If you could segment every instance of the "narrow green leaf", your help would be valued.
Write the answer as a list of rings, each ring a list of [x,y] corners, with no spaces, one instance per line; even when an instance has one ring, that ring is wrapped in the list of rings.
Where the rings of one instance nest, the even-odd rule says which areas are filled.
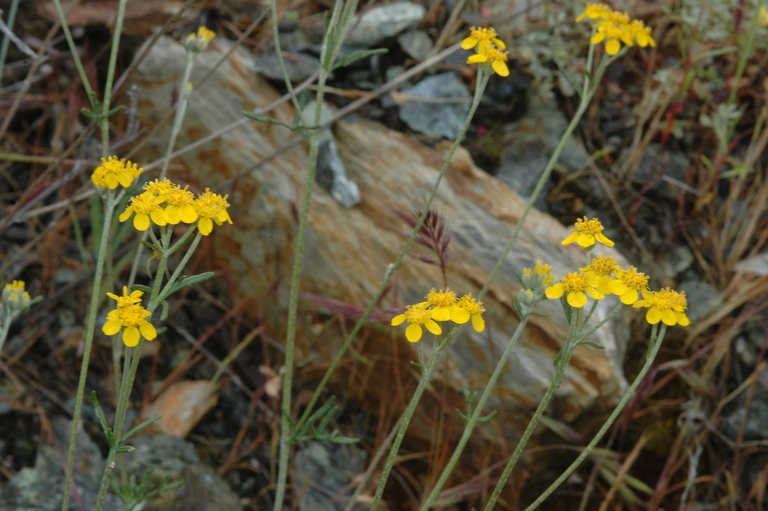
[[[342,67],[345,67],[357,61],[368,57],[372,55],[381,54],[385,54],[389,51],[384,48],[379,48],[375,49],[365,50],[360,50],[356,51],[344,56],[340,59],[332,66],[331,71]]]

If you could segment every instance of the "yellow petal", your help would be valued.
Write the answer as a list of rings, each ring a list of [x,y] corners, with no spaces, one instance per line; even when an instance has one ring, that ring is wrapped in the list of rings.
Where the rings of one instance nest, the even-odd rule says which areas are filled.
[[[677,323],[677,319],[674,311],[668,310],[664,310],[666,311],[661,312],[661,321],[665,324],[669,326],[673,326]]]
[[[135,327],[127,327],[123,332],[122,339],[125,345],[129,347],[134,347],[138,344],[140,337],[139,330]]]
[[[451,314],[449,309],[445,307],[438,307],[432,310],[432,318],[437,321],[447,321],[451,319]]]
[[[619,51],[621,46],[618,40],[611,40],[606,43],[605,49],[606,47],[606,52],[610,55],[616,55]]]
[[[503,77],[509,76],[510,72],[506,62],[498,60],[493,62],[492,65],[493,70],[499,75]]]
[[[212,232],[213,224],[212,220],[209,218],[201,218],[198,223],[198,228],[201,234],[207,236]]]
[[[472,316],[472,325],[474,329],[478,332],[483,332],[485,328],[485,322],[481,315],[479,314],[475,314],[477,315]]]
[[[614,242],[601,233],[596,233],[595,237],[598,241],[607,246],[610,247],[614,246]]]
[[[658,323],[661,319],[661,314],[658,310],[658,309],[651,307],[653,308],[650,308],[646,315],[646,319],[649,324],[654,325]]]
[[[397,326],[403,323],[406,319],[405,314],[401,314],[396,316],[391,320],[391,325],[393,326]]]
[[[155,328],[152,323],[148,322],[143,322],[139,328],[141,333],[144,338],[149,341],[153,340],[157,337],[157,333]]]
[[[432,320],[428,320],[425,325],[427,329],[428,330],[435,335],[439,335],[442,334],[442,330],[438,323]]]
[[[406,330],[406,339],[410,342],[414,343],[420,341],[422,334],[422,330],[421,326],[413,324],[409,324]]]
[[[450,319],[454,322],[458,324],[464,324],[468,322],[470,318],[470,314],[464,309],[460,307],[455,307],[452,313]]]
[[[564,293],[564,287],[562,283],[558,283],[549,287],[545,290],[545,294],[548,299],[557,299],[561,297]]]
[[[146,231],[150,226],[150,220],[148,215],[144,214],[136,214],[133,221],[133,226],[139,231]]]
[[[581,292],[570,292],[567,297],[567,303],[573,307],[580,308],[584,306],[587,302],[587,297],[585,293]]]
[[[117,321],[107,321],[102,328],[102,332],[106,335],[110,336],[115,334],[119,332],[122,326],[121,322]]]
[[[486,62],[488,59],[486,55],[482,54],[476,54],[471,56],[467,59],[467,63],[471,64],[480,63]]]
[[[461,48],[465,50],[468,50],[475,47],[479,41],[475,38],[471,37],[468,37],[463,40],[461,44]]]
[[[564,239],[561,243],[563,245],[567,245],[574,242],[578,239],[579,233],[574,231]]]

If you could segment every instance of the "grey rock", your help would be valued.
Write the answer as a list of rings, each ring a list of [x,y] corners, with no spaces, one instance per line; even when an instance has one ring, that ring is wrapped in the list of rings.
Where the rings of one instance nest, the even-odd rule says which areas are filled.
[[[424,79],[411,88],[402,91],[402,95],[428,99],[426,102],[416,101],[406,101],[400,107],[399,114],[401,119],[413,130],[431,137],[442,137],[453,139],[457,137],[470,107],[470,100],[471,94],[464,83],[452,73],[444,73]],[[434,102],[429,100],[437,100],[441,98],[451,98],[466,99],[466,101],[454,102]]]
[[[338,147],[330,127],[321,129],[320,136],[320,143],[316,171],[316,180],[320,186],[330,193],[337,202],[347,208],[355,207],[361,200],[360,192],[356,183],[348,178],[344,164],[339,154]],[[313,126],[316,106],[315,101],[310,101],[303,109],[302,116],[306,125]],[[329,105],[323,104],[321,110],[321,123],[329,119],[333,115]]]
[[[59,449],[49,445],[39,446],[34,468],[26,468],[17,473],[12,480],[0,486],[0,511],[61,511],[64,483],[64,468],[66,464],[66,450],[69,440],[70,422],[58,417],[53,423],[53,430]],[[77,489],[70,501],[69,510],[94,509],[103,467],[103,463],[98,446],[81,430],[78,434],[74,470],[74,483]],[[108,494],[104,509],[123,511],[123,503],[116,497]]]
[[[129,472],[139,478],[147,470],[151,471],[150,482],[150,490],[168,475],[171,482],[182,480],[184,484],[176,489],[166,491],[145,502],[142,511],[172,511],[176,510],[195,511],[230,511],[242,509],[238,497],[221,477],[211,468],[202,463],[191,444],[173,435],[162,434],[150,437],[137,437],[128,442],[135,447],[135,451],[124,455],[121,461],[125,463]]]
[[[686,313],[690,320],[694,323],[710,314],[722,306],[724,302],[721,293],[713,286],[701,280],[690,280],[680,284],[679,288],[686,293],[688,308]]]
[[[628,173],[632,183],[657,192],[667,200],[674,200],[680,188],[684,186],[687,172],[690,164],[688,159],[683,153],[665,148],[658,144],[652,143],[647,146],[637,162],[628,167]],[[621,151],[619,158],[621,166],[626,160],[632,156],[632,151],[629,147]]]
[[[306,79],[320,68],[320,62],[317,58],[301,53],[291,53],[290,55],[286,54],[283,59],[288,77],[291,82],[300,82]],[[283,75],[277,55],[273,53],[268,53],[254,58],[251,62],[250,69],[255,72],[274,80],[283,80]]]
[[[346,44],[370,47],[377,45],[387,38],[395,36],[408,29],[418,26],[426,14],[426,10],[423,6],[409,2],[396,2],[372,8],[357,16],[350,22],[349,32],[346,38]]]
[[[399,35],[397,39],[398,43],[405,53],[418,61],[425,61],[434,47],[433,42],[427,33],[421,30],[409,30]]]
[[[363,471],[367,461],[367,453],[356,445],[327,443],[314,441],[296,453],[294,477],[296,486],[295,492],[298,497],[298,506],[300,511],[340,511],[345,509],[350,491],[350,484],[354,475]],[[366,509],[361,506],[356,506],[352,509]]]
[[[662,258],[658,263],[658,267],[660,271],[667,279],[676,280],[675,277],[686,271],[690,267],[694,260],[694,256],[689,247],[682,245],[676,245],[671,248]]]
[[[738,395],[727,409],[725,416],[720,424],[720,428],[724,435],[733,440],[737,439],[743,422],[747,419],[744,428],[744,440],[768,440],[768,430],[765,426],[768,422],[768,368],[763,368],[758,375],[756,386],[747,410],[748,391],[743,392]]]

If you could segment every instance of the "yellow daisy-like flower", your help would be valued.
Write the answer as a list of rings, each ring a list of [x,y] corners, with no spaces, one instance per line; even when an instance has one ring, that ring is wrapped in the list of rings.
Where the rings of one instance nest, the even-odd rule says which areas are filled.
[[[119,217],[119,221],[123,222],[127,220],[135,213],[133,221],[133,226],[139,231],[146,231],[152,222],[159,226],[164,226],[168,224],[168,218],[157,197],[147,192],[145,192],[131,198],[131,202]]]
[[[545,295],[550,299],[558,299],[567,293],[566,300],[569,305],[576,308],[582,308],[588,301],[587,295],[597,300],[602,299],[606,296],[597,289],[594,280],[585,272],[567,273],[565,277],[560,282],[548,287],[545,291]]]
[[[578,22],[582,21],[585,17],[591,20],[598,20],[602,19],[606,17],[612,12],[613,12],[611,8],[606,5],[602,3],[595,3],[593,4],[587,4],[585,10],[577,17],[575,21]]]
[[[107,159],[103,158],[101,160],[102,164],[95,169],[91,177],[93,183],[96,187],[114,189],[119,185],[125,188],[130,187],[143,170],[133,163],[123,159],[119,159],[115,156],[111,156]]]
[[[633,307],[637,308],[642,307],[648,307],[649,309],[646,314],[646,319],[648,323],[653,325],[657,324],[661,321],[668,326],[680,325],[681,326],[688,326],[691,320],[686,316],[685,312],[687,308],[687,300],[684,292],[677,292],[669,288],[665,288],[657,292],[653,292],[648,290],[642,290],[643,299],[634,303]]]
[[[612,17],[604,20],[597,23],[595,27],[597,31],[590,40],[591,43],[597,45],[604,41],[606,52],[610,55],[615,55],[620,51],[622,42],[628,46],[633,46],[635,32],[628,22],[617,21],[627,16],[622,13],[612,13]]]
[[[189,224],[195,223],[200,216],[195,208],[195,198],[193,193],[185,188],[183,189],[176,185],[174,188],[166,193],[164,197],[167,204],[165,208],[169,224],[176,225],[182,222]]]
[[[461,48],[465,50],[469,50],[478,46],[478,53],[484,47],[491,44],[502,50],[506,48],[505,44],[498,37],[498,35],[493,28],[479,28],[471,27],[470,32],[470,36],[464,39],[461,44]]]
[[[138,344],[142,336],[149,341],[153,340],[158,336],[155,327],[147,320],[152,314],[136,301],[142,293],[138,290],[128,294],[128,289],[123,287],[123,296],[118,296],[111,293],[106,294],[118,302],[118,307],[107,314],[107,320],[102,328],[102,332],[107,335],[114,335],[122,331],[122,342],[129,347],[134,347]]]
[[[510,72],[507,63],[508,57],[508,53],[500,50],[490,43],[483,46],[478,46],[478,53],[467,58],[467,63],[471,64],[482,63],[489,63],[492,70],[497,74],[503,77],[509,76]]]
[[[421,304],[408,305],[405,312],[394,317],[391,322],[392,326],[397,326],[407,321],[408,325],[406,328],[406,339],[410,342],[415,343],[421,339],[423,332],[423,327],[435,335],[442,335],[442,330],[438,323],[432,317],[432,312],[428,310]]]
[[[647,290],[649,276],[636,270],[638,269],[632,266],[625,270],[618,268],[616,272],[617,279],[613,281],[608,285],[611,293],[619,296],[621,302],[627,305],[631,305],[638,301],[640,292]]]
[[[655,47],[656,45],[654,38],[652,36],[650,27],[646,27],[640,20],[632,20],[629,26],[629,29],[632,34],[632,36],[639,46],[644,47],[648,46]]]
[[[436,291],[434,288],[428,293],[426,302],[419,304],[425,307],[433,307],[429,309],[432,313],[432,318],[437,321],[446,321],[450,320],[453,309],[458,299],[455,292],[453,292],[448,289],[444,291]]]
[[[153,181],[149,181],[144,184],[142,188],[148,194],[158,198],[158,203],[162,204],[165,200],[165,196],[179,186],[175,184],[169,179],[165,178],[162,180],[157,179]]]
[[[485,322],[482,315],[486,310],[483,306],[482,302],[473,298],[468,294],[460,298],[454,307],[450,319],[457,324],[464,324],[471,320],[473,328],[478,332],[484,331],[485,327]]]
[[[227,209],[230,205],[227,201],[228,196],[222,196],[212,192],[206,187],[206,191],[198,196],[194,203],[194,207],[199,217],[198,226],[200,233],[207,236],[212,232],[214,222],[219,226],[226,222],[232,225],[232,221],[228,213]]]
[[[5,285],[2,291],[2,301],[11,309],[19,313],[31,305],[31,297],[25,289],[25,282],[20,280],[15,280]]]
[[[589,220],[586,216],[582,219],[578,219],[574,225],[575,231],[562,241],[562,245],[566,245],[575,242],[580,246],[587,249],[599,242],[609,247],[613,246],[615,243],[602,234],[604,228],[601,222],[596,218]]]
[[[613,273],[619,269],[619,267],[614,258],[606,255],[601,255],[594,258],[589,266],[581,269],[593,277],[595,286],[604,294],[611,294],[610,285],[614,280],[612,277]]]
[[[129,293],[129,289],[127,286],[123,286],[122,292],[123,292],[122,296],[119,296],[113,293],[107,292],[107,296],[113,299],[117,302],[117,307],[121,308],[136,304],[141,302],[141,296],[144,294],[143,291],[138,290],[134,290]]]

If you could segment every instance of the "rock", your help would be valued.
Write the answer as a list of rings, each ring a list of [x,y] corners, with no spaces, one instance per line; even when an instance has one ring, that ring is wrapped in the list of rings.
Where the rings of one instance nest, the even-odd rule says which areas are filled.
[[[430,53],[434,47],[432,40],[427,33],[421,30],[409,30],[400,34],[397,39],[398,43],[405,53],[420,62],[426,60]]]
[[[339,156],[338,147],[330,127],[321,129],[316,170],[316,181],[322,188],[331,193],[332,197],[345,207],[350,208],[359,203],[361,199],[359,189],[355,182],[348,178],[343,162]],[[307,103],[303,110],[302,115],[305,125],[310,126],[314,125],[316,104],[314,100]],[[322,104],[320,122],[323,123],[332,117],[333,113],[328,105]]]
[[[351,477],[366,470],[367,456],[364,450],[353,444],[345,445],[313,441],[296,453],[294,467],[295,493],[300,511],[343,511],[354,488]],[[352,508],[358,510],[362,510],[368,507],[360,505]]]
[[[346,209],[321,187],[313,191],[302,273],[302,291],[364,308],[380,285],[387,266],[394,261],[404,243],[405,226],[392,211],[406,212],[423,202],[434,183],[444,159],[446,143],[434,150],[377,123],[356,118],[336,122],[333,130],[348,176],[358,184],[363,201],[355,208]],[[297,224],[296,215],[303,188],[307,146],[299,144],[255,170],[248,171],[295,136],[283,127],[249,121],[174,159],[172,178],[190,183],[195,192],[209,186],[229,195],[234,225],[218,228],[206,239],[207,255],[216,259],[215,268],[232,279],[233,299],[252,299],[261,318],[266,318],[271,335],[278,339],[283,331]],[[463,409],[462,387],[479,390],[519,322],[509,303],[520,289],[515,273],[541,260],[551,264],[557,277],[584,265],[584,254],[574,246],[563,247],[560,242],[571,232],[552,217],[534,210],[529,216],[511,253],[484,300],[488,327],[482,334],[464,327],[446,352],[434,386],[447,389],[441,407]],[[463,149],[458,150],[437,193],[435,208],[445,218],[452,235],[447,283],[459,293],[480,291],[525,207],[525,201],[497,179],[478,169]],[[627,307],[591,338],[606,350],[579,347],[548,412],[562,422],[598,416],[612,407],[627,386],[622,370],[622,357],[629,337],[628,320],[633,311]],[[504,428],[514,439],[553,376],[552,362],[568,330],[559,301],[546,301],[537,310],[546,316],[533,316],[495,391],[496,402],[503,404]],[[260,76],[241,72],[252,58],[244,51],[237,50],[213,73],[208,83],[196,89],[178,139],[178,148],[240,120],[244,109],[267,105],[280,97]],[[166,111],[184,64],[182,48],[163,42],[151,50],[136,72],[134,83],[138,85],[140,122],[151,127]],[[299,360],[329,361],[343,341],[345,328],[335,321],[313,329],[310,320],[330,309],[307,299],[300,306],[297,345]],[[364,329],[355,345],[371,363],[354,374],[377,373],[370,381],[378,381],[394,355],[406,368],[415,355],[414,347],[405,341],[402,329]],[[409,256],[397,273],[382,309],[418,302],[433,287],[441,288],[441,270]],[[337,379],[335,384],[375,414],[383,395],[378,385],[351,387]],[[165,153],[167,126],[145,145],[137,161],[144,163]],[[193,73],[193,83],[208,72],[219,54],[214,51],[201,55]],[[414,419],[408,437],[415,439],[433,439],[431,425]],[[290,124],[295,114],[289,104],[282,104],[268,114]],[[604,318],[615,302],[604,300],[595,308],[594,321]],[[615,250],[605,249],[623,265],[627,264]]]
[[[401,92],[405,99],[401,104],[399,111],[400,118],[413,130],[431,137],[443,137],[455,140],[459,133],[470,107],[470,101],[471,95],[466,86],[454,73],[444,73],[424,79],[412,87]],[[457,98],[464,101],[454,102],[439,102],[443,98]],[[408,97],[425,98],[425,101],[408,101]]]
[[[317,58],[301,53],[288,53],[286,52],[283,59],[288,77],[291,82],[300,82],[305,80],[320,68],[320,62]],[[251,60],[248,67],[250,71],[258,73],[274,80],[283,80],[283,73],[280,67],[279,61],[275,53],[266,53]]]
[[[690,280],[680,283],[679,290],[685,291],[688,303],[688,308],[686,312],[692,323],[695,323],[711,314],[719,309],[723,306],[723,296],[717,288],[701,280]]]
[[[764,276],[768,275],[768,253],[761,253],[738,262],[734,267],[735,271],[738,273],[743,273],[754,274],[758,276]]]
[[[768,431],[765,426],[768,421],[768,368],[764,367],[758,375],[754,393],[749,396],[751,390],[747,389],[739,394],[727,408],[723,419],[720,423],[720,429],[726,437],[736,442],[743,423],[746,417],[743,440],[750,441],[763,441],[768,439]],[[749,398],[749,407],[747,410],[747,402]]]
[[[688,159],[684,153],[663,147],[659,144],[650,143],[639,157],[639,161],[635,158],[637,154],[630,148],[625,148],[620,152],[619,160],[622,167],[627,164],[626,160],[633,157],[633,162],[629,163],[627,173],[633,184],[640,186],[647,190],[652,188],[664,198],[671,201],[675,200],[681,186],[685,185],[686,177],[690,163]]]
[[[212,468],[202,463],[191,444],[173,435],[162,434],[155,436],[144,436],[132,438],[129,442],[136,450],[123,456],[122,460],[131,474],[135,474],[139,478],[147,469],[151,472],[149,488],[153,489],[167,476],[171,482],[183,481],[183,485],[177,489],[165,491],[145,502],[142,511],[229,511],[242,509],[238,497]]]
[[[200,381],[179,381],[172,384],[147,406],[139,420],[141,422],[160,416],[160,420],[154,423],[149,427],[151,431],[167,433],[184,439],[204,416],[209,411],[216,405],[217,399],[216,385],[206,380]]]
[[[71,422],[57,417],[53,422],[53,431],[58,448],[48,445],[39,446],[34,468],[25,468],[15,475],[13,479],[0,486],[0,511],[61,511],[64,483],[64,475]],[[77,443],[74,470],[74,483],[77,488],[77,494],[73,494],[69,504],[69,510],[94,509],[103,468],[103,461],[98,447],[81,429],[77,435]],[[123,503],[113,495],[108,495],[105,502],[105,509],[123,511]]]
[[[389,37],[393,37],[404,31],[419,25],[426,14],[426,9],[419,4],[401,1],[374,7],[364,11],[361,15],[357,15],[351,20],[345,44],[372,47],[379,44]]]

